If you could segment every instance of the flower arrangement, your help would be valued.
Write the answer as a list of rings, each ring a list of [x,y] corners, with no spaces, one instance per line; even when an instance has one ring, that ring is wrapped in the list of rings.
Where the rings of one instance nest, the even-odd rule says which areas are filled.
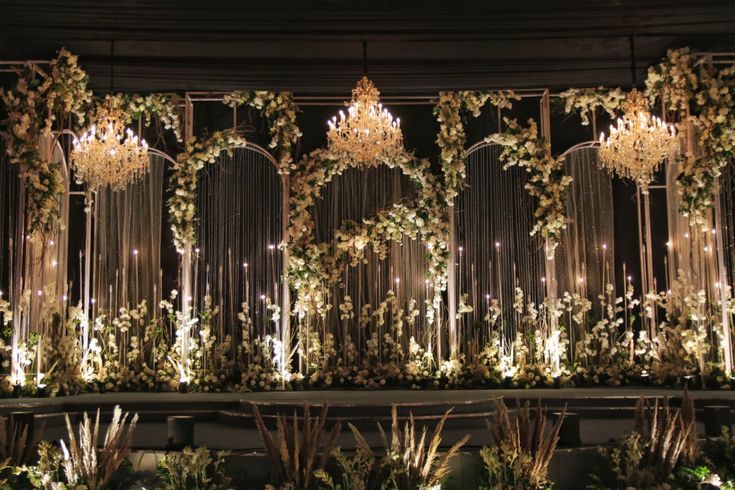
[[[42,157],[41,148],[43,137],[50,143],[55,121],[62,121],[68,116],[73,116],[79,125],[85,121],[85,107],[91,100],[91,93],[87,88],[88,77],[78,64],[78,58],[62,47],[50,65],[50,74],[42,79],[36,71],[29,67],[20,72],[15,87],[8,90],[0,89],[0,95],[7,109],[7,117],[3,122],[4,129],[0,133],[6,144],[6,150],[10,163],[19,166],[22,178],[26,181],[28,224],[28,232],[33,235],[39,233],[47,237],[59,226],[59,200],[64,191],[63,178],[60,165]]]
[[[119,94],[108,94],[104,100],[109,102],[112,98],[116,106],[122,108],[128,118],[127,123],[140,120],[147,126],[151,125],[155,117],[164,129],[171,130],[176,137],[177,141],[182,142],[182,124],[179,109],[181,102],[180,95],[173,93],[154,93],[146,95],[117,93]]]
[[[465,183],[466,175],[464,157],[466,138],[464,113],[469,112],[473,117],[478,117],[482,108],[488,101],[499,109],[511,109],[513,100],[521,100],[513,91],[484,92],[468,91],[460,91],[458,92],[440,92],[438,101],[434,109],[434,113],[440,126],[436,141],[441,151],[440,159],[444,176],[444,190],[447,201],[451,203]]]
[[[387,241],[400,239],[405,235],[413,237],[420,236],[427,248],[428,275],[434,286],[435,302],[439,303],[441,293],[446,287],[446,262],[448,257],[446,203],[437,180],[430,170],[430,164],[404,151],[380,163],[392,168],[400,168],[417,189],[418,197],[414,203],[400,203],[358,223],[348,222],[335,232],[335,243],[315,243],[314,229],[315,224],[311,211],[323,187],[352,164],[349,159],[345,159],[327,150],[319,149],[304,157],[293,175],[289,205],[289,259],[288,280],[297,293],[295,311],[302,319],[307,313],[324,314],[325,287],[338,281],[346,265],[355,265],[364,259],[364,250],[370,248],[380,256],[385,256]]]
[[[175,163],[172,168],[171,187],[173,195],[168,202],[174,244],[179,252],[183,254],[186,244],[193,245],[196,241],[195,225],[196,211],[196,201],[199,171],[203,169],[207,164],[213,164],[222,151],[231,152],[233,147],[246,145],[246,140],[233,130],[216,132],[208,139],[201,141],[193,141],[188,144],[186,150],[178,155]]]
[[[293,155],[299,143],[302,134],[298,126],[296,117],[298,109],[290,92],[281,92],[255,91],[249,92],[237,91],[223,96],[223,104],[235,108],[242,105],[247,105],[261,111],[266,120],[271,137],[269,148],[273,149],[278,151],[279,173],[286,174],[292,170],[293,160]]]
[[[530,119],[527,127],[522,127],[516,120],[504,118],[506,129],[503,133],[497,133],[486,137],[484,141],[504,146],[500,158],[505,168],[516,166],[526,169],[530,175],[525,186],[531,196],[538,199],[538,206],[534,214],[536,223],[531,232],[532,236],[538,232],[548,243],[546,254],[551,258],[566,226],[566,192],[573,178],[564,174],[562,160],[552,157],[549,143],[539,135],[536,123]]]
[[[657,101],[678,120],[678,130],[689,135],[690,144],[677,184],[682,197],[681,211],[694,225],[707,227],[706,213],[712,207],[718,179],[723,169],[735,154],[735,100],[732,93],[735,88],[735,68],[729,67],[717,70],[703,62],[696,67],[696,60],[687,47],[667,51],[667,57],[662,62],[649,68],[646,84],[646,95],[652,104]]]
[[[579,112],[582,125],[588,126],[596,113],[600,108],[609,115],[614,116],[617,111],[625,100],[627,94],[619,88],[609,89],[603,87],[595,88],[569,89],[559,94],[559,100],[563,102],[565,113]]]

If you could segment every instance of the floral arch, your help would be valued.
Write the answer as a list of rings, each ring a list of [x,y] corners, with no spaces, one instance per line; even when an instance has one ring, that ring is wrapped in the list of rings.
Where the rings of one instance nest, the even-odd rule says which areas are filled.
[[[433,306],[437,308],[443,291],[446,287],[446,276],[448,252],[446,215],[447,205],[438,180],[431,172],[428,160],[419,159],[404,150],[375,164],[401,169],[417,189],[417,198],[411,202],[395,204],[358,223],[349,220],[335,231],[335,239],[330,243],[317,243],[314,232],[315,224],[311,210],[325,185],[348,168],[357,166],[354,162],[328,150],[319,149],[306,156],[292,175],[292,194],[289,201],[290,222],[288,247],[289,257],[288,276],[290,284],[296,292],[295,311],[301,317],[310,314],[323,314],[326,306],[324,295],[327,286],[338,281],[345,265],[355,266],[365,259],[364,252],[370,247],[382,260],[387,254],[387,242],[400,239],[404,236],[419,237],[426,243],[429,279],[434,287]]]

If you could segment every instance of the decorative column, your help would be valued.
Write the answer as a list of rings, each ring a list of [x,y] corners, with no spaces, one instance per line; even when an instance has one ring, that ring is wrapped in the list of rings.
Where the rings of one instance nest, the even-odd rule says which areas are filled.
[[[187,384],[189,381],[188,377],[189,371],[189,346],[193,295],[192,274],[192,259],[193,245],[190,238],[187,236],[181,259],[180,284],[181,288],[181,315],[182,328],[180,369],[180,384]],[[184,138],[184,143],[186,147],[193,142],[193,104],[190,97],[187,93],[185,97]]]
[[[558,327],[558,319],[555,312],[558,294],[558,284],[556,279],[555,246],[547,237],[544,244],[545,260],[545,276],[546,294],[549,307],[548,310],[549,334],[547,341],[551,343],[550,356],[550,360],[553,371],[552,375],[557,376],[561,369],[560,334]],[[550,91],[545,89],[540,101],[541,133],[549,148],[549,153],[551,150]]]
[[[287,276],[289,258],[288,249],[284,247],[282,255],[282,275],[281,298],[281,326],[282,360],[280,368],[283,377],[290,372],[291,368],[290,364],[291,344],[290,317],[290,288]],[[282,174],[282,198],[281,221],[281,236],[283,244],[288,243],[290,183],[290,174]]]
[[[456,267],[457,263],[456,254],[456,249],[455,210],[453,199],[448,208],[449,240],[449,258],[447,290],[448,292],[448,333],[449,353],[450,359],[454,358],[458,355],[457,322],[457,286]],[[437,345],[441,342],[437,338]]]

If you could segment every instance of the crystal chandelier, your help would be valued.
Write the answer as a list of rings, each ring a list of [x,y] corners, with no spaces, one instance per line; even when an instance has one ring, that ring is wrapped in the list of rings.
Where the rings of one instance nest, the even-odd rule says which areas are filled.
[[[94,124],[78,138],[74,138],[71,156],[77,180],[85,183],[93,190],[107,186],[114,190],[122,189],[142,176],[149,166],[148,146],[144,139],[140,139],[129,129],[125,128],[126,114],[110,99],[98,108]]]
[[[352,100],[347,109],[347,115],[343,110],[339,110],[339,121],[336,115],[329,122],[328,141],[330,150],[350,158],[356,165],[375,166],[390,158],[399,152],[403,151],[403,136],[400,127],[400,118],[393,118],[389,111],[383,107],[379,100],[380,93],[371,81],[367,77],[363,77],[352,91]]]
[[[635,180],[643,193],[648,193],[648,186],[653,179],[655,172],[663,160],[676,158],[679,152],[679,144],[674,125],[668,125],[659,118],[651,115],[647,110],[644,98],[637,90],[633,89],[623,104],[624,116],[617,119],[617,125],[611,125],[609,138],[601,132],[599,157],[602,165],[621,177]]]

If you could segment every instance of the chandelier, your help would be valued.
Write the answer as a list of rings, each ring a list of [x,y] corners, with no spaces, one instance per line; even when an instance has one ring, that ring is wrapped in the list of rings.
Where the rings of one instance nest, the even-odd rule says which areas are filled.
[[[602,165],[621,177],[635,180],[643,193],[648,193],[648,186],[653,179],[655,172],[663,160],[676,158],[679,152],[679,144],[674,125],[668,125],[659,118],[651,115],[647,110],[644,97],[634,88],[623,103],[624,116],[617,119],[617,125],[611,125],[609,138],[601,132],[599,157]]]
[[[380,94],[376,87],[367,77],[363,77],[352,91],[352,100],[347,109],[347,115],[343,110],[339,110],[339,119],[335,115],[329,122],[328,141],[330,150],[347,157],[357,165],[375,166],[389,159],[397,153],[403,151],[403,136],[400,127],[400,118],[393,118],[389,111],[383,107],[379,100]]]
[[[144,139],[137,137],[129,128],[125,128],[126,116],[124,111],[114,103],[113,99],[109,99],[98,109],[94,124],[78,138],[74,138],[71,156],[77,180],[86,183],[92,191],[108,185],[113,191],[122,189],[142,176],[149,166],[148,146]]]

